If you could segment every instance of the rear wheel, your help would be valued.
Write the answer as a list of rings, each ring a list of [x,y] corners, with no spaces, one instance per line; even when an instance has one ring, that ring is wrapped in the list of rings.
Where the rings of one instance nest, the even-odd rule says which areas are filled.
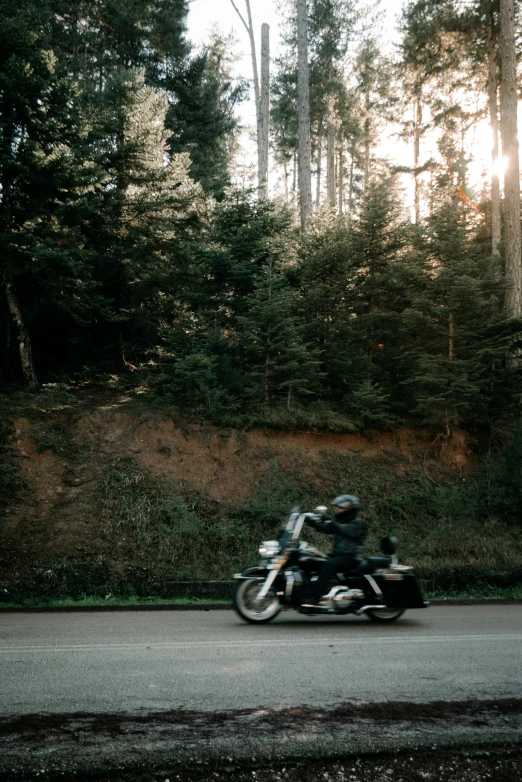
[[[265,579],[251,577],[253,578],[243,579],[239,581],[235,588],[233,601],[235,610],[242,619],[252,623],[266,623],[275,618],[282,608],[278,596],[272,588],[263,599],[257,601],[257,597],[264,583]]]
[[[403,614],[405,609],[397,608],[387,608],[389,607],[381,609],[369,609],[365,612],[370,620],[379,623],[390,623],[396,621]]]

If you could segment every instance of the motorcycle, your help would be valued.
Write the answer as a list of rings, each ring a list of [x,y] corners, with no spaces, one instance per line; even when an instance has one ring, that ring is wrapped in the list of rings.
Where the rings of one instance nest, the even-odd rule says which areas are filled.
[[[396,554],[398,540],[391,535],[381,539],[382,556],[365,557],[354,572],[336,574],[338,583],[333,586],[320,606],[312,605],[310,600],[311,582],[316,580],[322,564],[328,557],[306,542],[298,540],[308,513],[301,513],[299,508],[293,508],[278,539],[263,542],[259,550],[261,561],[257,567],[251,567],[233,575],[237,581],[233,598],[234,608],[242,619],[252,623],[267,623],[274,619],[284,607],[290,607],[303,614],[349,614],[364,615],[374,622],[389,623],[396,621],[406,609],[425,608],[430,604],[424,600],[418,580],[412,573],[413,567],[399,564]],[[314,514],[323,515],[328,510],[322,506],[315,509]]]

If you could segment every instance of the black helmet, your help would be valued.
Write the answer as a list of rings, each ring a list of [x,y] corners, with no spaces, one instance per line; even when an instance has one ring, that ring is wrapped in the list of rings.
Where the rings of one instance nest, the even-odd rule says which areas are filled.
[[[338,508],[340,512],[355,509],[359,509],[360,505],[359,499],[355,496],[351,495],[342,495],[337,497],[331,502],[332,506]]]

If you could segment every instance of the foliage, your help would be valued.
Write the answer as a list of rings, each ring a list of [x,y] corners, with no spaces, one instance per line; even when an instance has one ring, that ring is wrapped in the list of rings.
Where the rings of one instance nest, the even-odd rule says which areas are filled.
[[[308,233],[299,236],[292,204],[265,199],[230,185],[238,127],[234,110],[245,93],[245,81],[231,78],[231,41],[215,34],[206,47],[194,53],[185,36],[187,7],[183,0],[95,3],[84,0],[6,0],[0,22],[0,260],[3,291],[0,320],[0,369],[2,381],[19,381],[22,377],[20,320],[27,328],[40,381],[57,381],[74,374],[77,379],[101,372],[141,372],[141,379],[181,410],[220,421],[342,429],[392,428],[403,420],[447,432],[458,425],[488,433],[499,416],[513,414],[519,402],[520,364],[508,358],[521,345],[521,321],[504,317],[503,304],[507,288],[501,259],[487,250],[488,215],[461,203],[457,188],[468,165],[458,137],[467,112],[454,110],[443,80],[471,63],[468,47],[464,66],[455,60],[458,44],[480,27],[482,52],[488,7],[479,2],[462,14],[453,3],[416,2],[408,4],[403,19],[401,58],[410,98],[429,85],[440,86],[439,106],[430,102],[431,125],[448,130],[441,135],[441,163],[412,226],[396,174],[373,150],[375,132],[398,106],[392,68],[383,68],[375,38],[368,34],[374,19],[348,0],[314,0],[310,5],[312,109],[320,207],[320,156],[326,130],[332,131],[340,199],[336,208],[317,209]],[[289,7],[285,49],[275,81],[274,140],[279,160],[289,162],[295,150],[295,32]],[[343,206],[342,175],[350,162],[350,192]]]

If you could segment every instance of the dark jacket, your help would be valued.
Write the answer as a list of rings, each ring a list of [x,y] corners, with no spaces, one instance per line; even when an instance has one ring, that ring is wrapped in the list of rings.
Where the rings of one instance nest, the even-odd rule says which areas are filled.
[[[366,524],[363,518],[357,514],[357,510],[334,514],[333,520],[323,516],[318,516],[308,515],[306,520],[308,524],[320,532],[334,536],[333,545],[330,556],[336,556],[344,554],[350,554],[362,559],[364,556],[364,543],[367,533]]]

